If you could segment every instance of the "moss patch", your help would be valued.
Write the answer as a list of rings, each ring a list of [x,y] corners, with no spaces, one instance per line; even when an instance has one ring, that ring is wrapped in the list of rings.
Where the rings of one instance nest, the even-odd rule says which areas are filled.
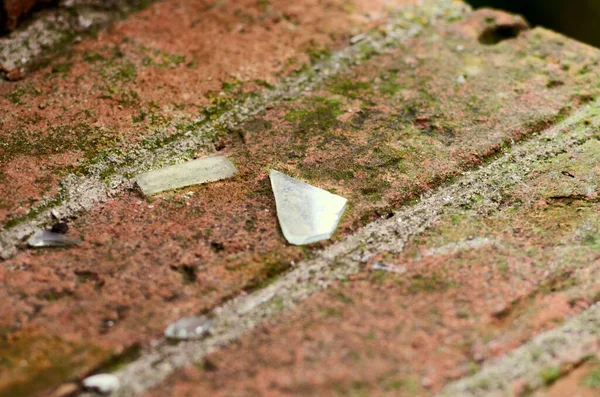
[[[48,337],[41,333],[32,333],[18,332],[0,340],[0,395],[13,397],[30,396],[55,386],[89,371],[93,365],[107,354],[103,349],[88,345],[81,345],[65,341],[55,337]],[[26,365],[23,364],[23,358],[26,358]]]

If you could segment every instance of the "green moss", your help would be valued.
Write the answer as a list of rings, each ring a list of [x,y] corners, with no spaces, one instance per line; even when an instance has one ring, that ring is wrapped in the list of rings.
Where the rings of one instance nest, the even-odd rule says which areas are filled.
[[[320,47],[313,43],[306,51],[309,57],[312,64],[322,61],[328,58],[332,53],[331,49],[327,47]]]
[[[242,82],[236,79],[232,79],[234,80],[229,80],[222,81],[222,90],[225,92],[231,92],[242,84]]]
[[[43,335],[16,334],[9,340],[0,340],[0,370],[5,376],[5,381],[0,388],[0,396],[22,397],[36,395],[46,389],[55,387],[69,379],[79,377],[90,364],[106,355],[105,351],[89,345],[82,345]],[[27,359],[27,367],[23,368],[20,363],[25,359]],[[28,360],[31,356],[37,358],[34,360]]]
[[[595,231],[584,231],[582,238],[582,243],[583,245],[588,247],[595,251],[600,251],[600,233],[594,230]]]
[[[338,290],[330,292],[330,295],[336,300],[345,304],[349,304],[353,303],[353,299],[342,292]]]
[[[148,67],[157,67],[162,68],[173,67],[177,66],[186,62],[186,58],[184,55],[174,54],[168,52],[153,48],[142,46],[141,49],[142,53],[146,55],[142,61],[142,65]]]
[[[48,155],[65,152],[71,150],[79,150],[84,152],[87,158],[94,156],[100,149],[112,146],[118,142],[119,133],[102,129],[101,127],[93,126],[83,123],[74,125],[63,125],[50,127],[45,134],[41,134],[37,131],[28,130],[23,128],[19,129],[9,136],[0,136],[0,147],[4,148],[0,154],[0,162],[6,162],[14,157],[22,155],[39,156]]]
[[[106,61],[105,57],[98,53],[94,52],[89,52],[87,51],[83,53],[83,57],[84,61],[85,61],[92,64],[99,62]]]
[[[507,273],[508,271],[508,264],[506,260],[507,259],[501,258],[497,260],[496,267],[501,273]]]
[[[371,44],[367,43],[362,43],[359,48],[360,54],[360,59],[364,61],[369,59],[373,57],[374,56],[379,54],[379,51],[372,46]]]
[[[127,82],[132,81],[137,77],[137,68],[133,63],[129,62],[124,62],[117,70],[116,77],[119,81],[123,82]]]
[[[296,109],[289,112],[285,115],[285,120],[292,122],[299,120],[303,118],[310,113],[308,112],[310,111],[303,109]]]
[[[63,74],[68,73],[71,69],[72,65],[72,61],[64,61],[66,62],[55,63],[52,67],[51,71],[53,72],[51,73]]]
[[[288,270],[291,266],[288,260],[279,260],[267,259],[262,268],[258,271],[256,275],[251,282],[249,282],[245,289],[248,293],[249,292],[261,289],[269,285],[275,281],[280,275]]]
[[[413,294],[420,293],[429,293],[441,291],[456,286],[451,282],[444,279],[439,274],[435,274],[430,276],[420,275],[416,275],[410,279],[410,282],[407,289],[409,293]]]
[[[286,120],[291,121],[296,123],[295,131],[303,134],[309,132],[327,132],[337,121],[337,117],[344,112],[341,109],[341,101],[335,99],[331,99],[318,97],[313,99],[305,109],[296,109],[290,112],[285,116]]]
[[[339,79],[329,86],[329,89],[332,93],[345,96],[352,99],[356,99],[362,96],[366,90],[370,89],[372,83],[368,82],[364,82],[356,81],[352,79]]]
[[[257,85],[270,90],[276,89],[274,88],[276,87],[266,81],[264,80],[259,79],[255,79],[254,81]]]
[[[269,303],[270,307],[277,312],[282,312],[284,309],[284,305],[283,298],[279,297],[274,297]]]
[[[238,95],[234,98],[219,95],[213,92],[210,92],[205,95],[210,100],[210,105],[201,109],[200,113],[208,120],[214,120],[220,117],[224,113],[232,109],[235,105],[237,103],[241,102],[245,96],[242,94]]]
[[[114,354],[109,357],[104,361],[97,367],[95,368],[94,373],[108,373],[115,372],[123,368],[138,359],[141,355],[142,350],[141,345],[136,343],[126,348],[122,353],[118,354]]]
[[[583,385],[591,388],[600,389],[600,367],[596,368],[595,368],[589,372],[587,376],[581,381]]]
[[[61,204],[68,197],[65,191],[61,189],[61,190],[55,197],[48,201],[30,210],[27,214],[22,216],[16,217],[10,219],[4,223],[4,229],[9,229],[25,221],[33,219],[40,214],[45,211],[49,209],[57,206]]]
[[[381,94],[386,95],[393,95],[399,91],[402,87],[400,84],[393,82],[384,82],[379,85],[379,90]]]
[[[21,105],[24,103],[23,100],[26,95],[36,96],[41,94],[40,90],[27,83],[17,85],[15,89],[14,89],[9,93],[4,96],[12,103],[16,105]]]
[[[387,381],[383,387],[385,391],[400,390],[404,393],[408,395],[417,395],[421,393],[422,389],[418,380],[412,377],[407,377],[405,378],[394,378]]]
[[[386,280],[392,278],[396,278],[396,275],[392,273],[381,270],[374,270],[369,273],[369,281],[374,284],[381,286]]]
[[[561,374],[561,372],[560,367],[549,367],[540,371],[539,375],[543,380],[546,385],[550,385],[560,378]]]
[[[320,310],[319,312],[322,318],[330,318],[335,317],[333,318],[341,317],[341,312],[339,309],[331,307],[327,307]]]
[[[377,166],[387,169],[400,165],[402,161],[407,155],[406,150],[397,149],[386,145],[379,145],[373,149],[373,154],[374,158],[378,160]]]
[[[558,292],[567,290],[577,285],[577,278],[573,274],[572,270],[565,270],[552,275],[548,279],[538,286],[537,291],[539,293],[546,294],[550,294]]]
[[[135,91],[131,89],[127,89],[129,90],[125,90],[121,91],[120,97],[118,101],[119,104],[126,107],[131,107],[139,105],[141,101],[139,94]]]

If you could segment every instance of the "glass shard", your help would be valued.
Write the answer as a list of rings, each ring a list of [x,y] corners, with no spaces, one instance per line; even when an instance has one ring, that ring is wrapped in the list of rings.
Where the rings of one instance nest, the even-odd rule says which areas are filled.
[[[168,190],[215,181],[232,177],[237,173],[237,170],[230,160],[224,156],[212,156],[183,163],[148,172],[137,176],[136,181],[145,196]]]
[[[172,339],[178,339],[182,340],[193,339],[199,339],[203,337],[208,333],[213,321],[204,316],[200,316],[198,317],[185,317],[168,326],[165,332],[165,337]]]
[[[109,394],[116,390],[120,387],[120,382],[117,376],[110,374],[98,374],[85,378],[82,383],[85,389],[90,391],[94,391],[103,394]]]
[[[295,245],[302,245],[328,239],[332,236],[346,207],[347,199],[344,198],[285,175],[275,170],[270,170],[270,179],[276,202],[277,214],[282,231],[287,241]]]
[[[33,235],[28,239],[27,244],[31,247],[59,247],[63,246],[76,245],[81,243],[81,241],[77,239],[59,233],[55,233],[50,231],[39,231]]]

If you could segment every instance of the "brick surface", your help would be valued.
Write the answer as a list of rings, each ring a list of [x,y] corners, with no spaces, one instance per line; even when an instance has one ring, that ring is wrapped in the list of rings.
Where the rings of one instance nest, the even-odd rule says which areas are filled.
[[[489,213],[483,200],[438,222],[432,229],[406,246],[400,255],[380,252],[369,260],[364,271],[314,296],[297,308],[293,315],[278,319],[277,324],[259,328],[229,348],[209,356],[196,367],[186,369],[149,395],[160,396],[168,390],[175,390],[174,395],[432,395],[448,382],[476,372],[481,362],[497,357],[528,341],[533,335],[553,327],[587,307],[597,299],[599,287],[596,281],[600,266],[596,244],[599,227],[596,179],[600,159],[598,140],[592,139],[555,158],[534,164],[526,181],[510,191],[500,192],[500,210]],[[395,267],[398,273],[373,270],[375,263]]]
[[[428,5],[400,13],[407,30],[419,26],[419,36],[375,52],[372,46],[356,44],[362,56],[350,71],[333,76],[299,98],[274,104],[235,127],[226,127],[187,154],[190,158],[216,150],[230,157],[241,173],[234,179],[144,198],[132,188],[70,221],[71,233],[85,240],[79,248],[60,250],[23,250],[0,266],[0,326],[6,371],[0,375],[0,393],[32,393],[78,377],[101,364],[111,370],[133,358],[177,318],[210,310],[229,299],[266,286],[290,267],[329,243],[303,248],[287,246],[279,230],[266,171],[271,167],[348,198],[351,204],[334,239],[340,240],[371,220],[392,215],[397,208],[487,162],[507,147],[569,116],[573,110],[596,96],[600,52],[541,28],[528,30],[520,18],[487,9],[461,16],[457,1],[440,20],[427,20]],[[311,299],[287,319],[289,325],[266,326],[197,367],[176,376],[154,394],[162,395],[172,386],[181,394],[220,393],[330,394],[335,393],[433,393],[449,381],[473,372],[481,360],[500,355],[594,302],[596,287],[590,283],[598,262],[595,253],[597,140],[588,140],[557,159],[533,164],[534,171],[528,183],[499,194],[503,209],[488,215],[485,201],[450,215],[400,253],[382,250],[359,275]],[[288,2],[238,2],[239,8],[167,1],[157,4],[89,40],[24,81],[0,86],[4,94],[2,214],[9,227],[24,221],[41,196],[59,192],[58,182],[69,172],[83,173],[105,156],[124,156],[156,134],[181,140],[177,125],[187,126],[208,110],[274,84],[303,65],[326,59],[356,34],[381,24],[389,13],[383,2]],[[368,270],[378,261],[403,267],[407,272],[396,275]],[[497,42],[494,33],[498,25],[512,27],[515,38]],[[308,79],[327,74],[327,69],[296,71]],[[409,2],[398,1],[393,7],[408,7]],[[28,342],[42,331],[36,345]],[[114,169],[101,176],[115,178]]]
[[[44,198],[59,193],[58,183],[68,172],[91,173],[98,160],[110,154],[128,152],[146,137],[159,133],[172,135],[203,114],[202,110],[213,104],[213,110],[241,95],[274,83],[284,76],[346,44],[351,37],[384,22],[391,9],[411,2],[403,0],[392,2],[358,2],[355,7],[345,7],[343,1],[265,2],[247,1],[237,2],[235,7],[198,0],[190,2],[166,2],[158,3],[98,34],[97,39],[84,41],[44,68],[20,82],[0,84],[0,101],[2,124],[0,135],[0,219],[4,222],[24,215]]]

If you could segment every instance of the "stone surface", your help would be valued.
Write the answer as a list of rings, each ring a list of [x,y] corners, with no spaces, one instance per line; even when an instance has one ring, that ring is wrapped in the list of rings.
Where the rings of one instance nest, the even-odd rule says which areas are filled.
[[[137,176],[136,181],[138,186],[145,195],[150,195],[169,190],[231,178],[237,174],[237,170],[228,158],[224,156],[212,156],[175,165],[148,172]]]
[[[345,198],[332,194],[322,189],[315,187],[274,170],[270,170],[270,181],[275,199],[279,224],[286,239],[290,243],[296,245],[304,245],[328,239],[332,236],[345,210],[347,202]]]

